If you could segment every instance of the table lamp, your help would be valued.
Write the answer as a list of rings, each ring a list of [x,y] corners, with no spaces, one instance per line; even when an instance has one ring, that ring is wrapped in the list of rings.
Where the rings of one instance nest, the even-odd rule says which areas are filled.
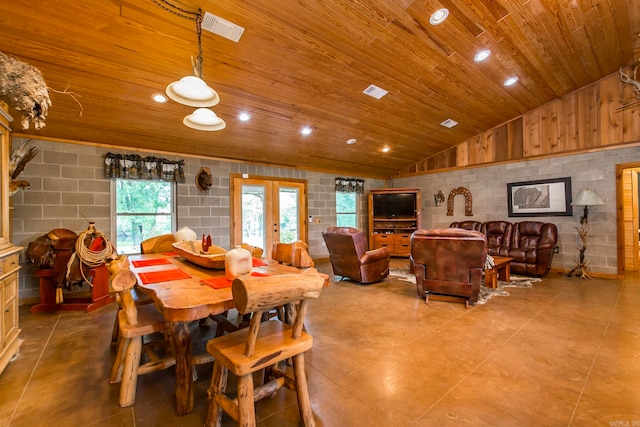
[[[586,271],[587,263],[585,259],[585,253],[587,246],[587,236],[586,225],[588,221],[588,206],[600,206],[606,204],[594,190],[586,189],[582,189],[578,194],[575,201],[572,202],[571,206],[584,206],[584,211],[583,215],[580,219],[581,227],[580,229],[576,228],[582,241],[583,245],[579,252],[579,263],[566,276],[572,277],[574,274],[583,279],[592,278]]]

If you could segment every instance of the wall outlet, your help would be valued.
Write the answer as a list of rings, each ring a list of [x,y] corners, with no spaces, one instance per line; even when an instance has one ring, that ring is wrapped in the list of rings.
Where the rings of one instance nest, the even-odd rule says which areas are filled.
[[[554,249],[554,253],[557,253],[555,254],[559,253],[559,247],[556,246]]]

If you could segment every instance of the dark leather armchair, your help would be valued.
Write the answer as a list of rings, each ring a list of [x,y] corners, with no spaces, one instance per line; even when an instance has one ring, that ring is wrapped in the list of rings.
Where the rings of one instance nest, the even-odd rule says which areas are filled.
[[[554,251],[557,241],[557,227],[553,224],[534,221],[524,221],[514,225],[512,243],[508,256],[514,258],[511,262],[511,271],[534,276],[541,276],[545,274],[549,271]]]
[[[506,221],[490,221],[482,224],[482,228],[481,230],[486,237],[488,254],[494,256],[494,255],[506,257],[510,257],[509,253],[512,237],[513,224]]]
[[[417,291],[420,297],[425,296],[425,301],[428,305],[429,293],[460,297],[464,298],[466,307],[477,302],[482,280],[482,273],[487,253],[486,238],[482,232],[455,228],[444,229],[418,230],[411,235],[411,261],[414,267],[416,277]]]
[[[367,239],[364,233],[354,228],[348,227],[331,227],[322,233],[325,242],[329,253],[329,258],[335,275],[342,276],[364,284],[378,282],[389,275],[390,252],[386,247],[368,251]]]

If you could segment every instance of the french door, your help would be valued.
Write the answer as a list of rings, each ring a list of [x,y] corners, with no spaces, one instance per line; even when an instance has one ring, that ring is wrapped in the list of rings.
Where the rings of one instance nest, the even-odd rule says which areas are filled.
[[[271,259],[271,247],[274,242],[289,243],[298,240],[307,241],[307,214],[306,181],[294,180],[277,180],[263,177],[253,178],[243,178],[239,175],[231,175],[231,191],[232,245],[237,245],[245,243],[263,248],[265,257]]]

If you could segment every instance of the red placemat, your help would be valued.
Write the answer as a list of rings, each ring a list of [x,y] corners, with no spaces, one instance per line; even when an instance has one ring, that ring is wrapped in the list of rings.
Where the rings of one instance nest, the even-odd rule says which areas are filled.
[[[232,281],[227,279],[224,277],[216,277],[218,278],[206,279],[201,279],[201,283],[205,284],[215,289],[231,287]],[[252,272],[251,276],[261,277],[268,276],[270,275],[268,274],[257,272]]]
[[[177,256],[178,256],[178,253],[174,251],[169,251],[171,252],[167,252],[161,253],[166,256],[172,256],[170,257]]]
[[[134,260],[132,261],[132,265],[137,268],[142,267],[153,266],[157,265],[170,264],[170,261],[169,261],[164,258],[153,258],[155,259]]]
[[[182,279],[191,277],[190,275],[179,269],[172,269],[168,270],[164,270],[143,273],[139,273],[139,276],[143,283],[144,284],[154,283]]]
[[[264,260],[259,258],[255,258],[255,256],[252,261],[252,266],[255,267],[263,266],[267,266],[269,264]]]

